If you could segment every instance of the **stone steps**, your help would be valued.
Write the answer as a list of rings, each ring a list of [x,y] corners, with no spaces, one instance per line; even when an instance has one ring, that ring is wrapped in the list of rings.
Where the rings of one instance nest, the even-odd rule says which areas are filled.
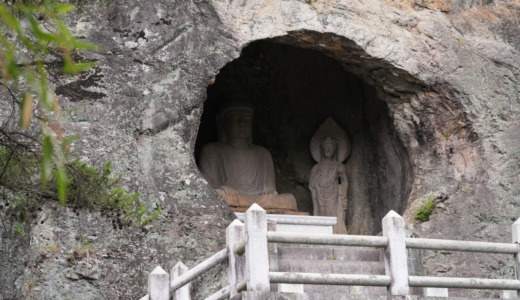
[[[277,266],[276,268],[278,272],[328,273],[337,274],[352,274],[375,275],[381,275],[385,272],[381,249],[366,247],[350,247],[311,245],[293,244],[277,244],[276,250]],[[336,299],[337,295],[364,295],[366,300],[367,295],[382,295],[386,296],[387,292],[386,287],[352,286],[324,285],[305,285],[295,288],[306,295],[322,295],[320,299]]]
[[[278,259],[278,272],[294,272],[317,273],[353,274],[378,275],[385,274],[384,265],[382,262],[368,261],[350,261],[328,260],[313,260],[291,259]]]
[[[332,294],[341,294],[364,295],[386,295],[387,291],[386,287],[361,286],[348,286],[326,285],[304,285],[304,293],[320,293],[329,295]]]
[[[320,260],[349,261],[381,261],[382,250],[380,249],[365,247],[326,247],[314,246],[312,247],[300,245],[284,245],[278,244],[278,255],[280,259],[297,259]]]

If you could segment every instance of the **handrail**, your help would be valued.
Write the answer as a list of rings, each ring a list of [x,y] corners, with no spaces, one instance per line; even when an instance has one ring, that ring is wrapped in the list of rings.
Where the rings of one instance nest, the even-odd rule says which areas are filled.
[[[417,276],[409,276],[409,285],[412,287],[431,287],[454,288],[484,289],[513,290],[520,290],[520,280],[504,279],[494,279],[472,278],[450,277],[439,277]]]
[[[388,238],[380,236],[347,235],[331,234],[296,233],[276,232],[267,232],[267,238],[270,243],[296,243],[303,244],[326,245],[356,246],[375,247],[386,247],[388,244]]]
[[[232,288],[228,285],[205,299],[206,300],[221,300],[228,299],[230,294],[230,289]]]
[[[519,251],[518,245],[511,243],[497,243],[487,242],[469,241],[453,240],[433,239],[411,238],[405,238],[406,248],[412,248],[434,250],[460,251],[490,253],[513,254],[517,254]]]
[[[180,288],[191,281],[198,276],[210,269],[214,267],[228,258],[228,252],[227,247],[207,259],[191,269],[187,271],[180,276],[171,281],[170,286],[170,295],[176,290]]]
[[[386,247],[388,243],[387,237],[375,236],[351,235],[325,234],[299,233],[273,232],[267,232],[268,241],[272,243],[295,243],[304,244],[327,245],[355,246],[376,247]],[[516,254],[520,251],[518,244],[508,243],[498,243],[488,242],[470,241],[435,239],[409,238],[405,238],[406,248],[411,248],[433,250],[460,251],[489,253],[512,254]],[[244,244],[237,244],[235,248],[235,252],[239,253],[243,252]]]
[[[312,273],[281,272],[280,272],[269,272],[269,278],[271,283],[281,283],[304,284],[333,285],[345,285],[368,286],[389,286],[391,282],[390,276],[384,275],[371,275],[349,274],[334,274]]]

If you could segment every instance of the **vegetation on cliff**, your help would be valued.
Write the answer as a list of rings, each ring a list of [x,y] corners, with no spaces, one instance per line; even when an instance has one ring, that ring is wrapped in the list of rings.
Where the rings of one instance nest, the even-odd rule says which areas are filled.
[[[0,4],[0,65],[1,75],[0,86],[5,97],[1,100],[9,102],[10,113],[0,126],[0,185],[8,190],[13,197],[5,205],[14,219],[13,229],[21,234],[21,228],[45,200],[58,200],[63,206],[67,203],[80,208],[109,208],[119,210],[127,221],[143,225],[156,218],[160,212],[160,208],[149,214],[144,204],[139,202],[139,193],[128,194],[121,186],[121,175],[113,176],[110,161],[100,168],[93,167],[69,156],[70,148],[77,135],[67,136],[59,125],[62,118],[62,106],[52,87],[56,79],[62,76],[76,76],[95,65],[93,61],[81,61],[81,50],[96,50],[98,47],[75,37],[67,27],[62,17],[74,9],[73,5],[48,0],[42,1],[26,0]]]

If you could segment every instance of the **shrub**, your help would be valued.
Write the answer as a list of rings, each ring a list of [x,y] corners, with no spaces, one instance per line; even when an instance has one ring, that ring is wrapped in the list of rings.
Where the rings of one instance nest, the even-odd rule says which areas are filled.
[[[417,209],[414,218],[421,221],[428,221],[430,216],[433,212],[435,208],[436,202],[435,204],[435,199],[431,198],[427,198],[429,199],[424,200],[421,207]]]
[[[110,161],[100,168],[90,166],[78,160],[74,160],[65,164],[66,186],[67,192],[65,202],[59,202],[77,208],[95,210],[115,210],[127,221],[139,226],[143,226],[157,218],[161,211],[161,206],[149,212],[145,204],[139,201],[140,193],[127,193],[121,184],[122,175],[113,175]],[[27,156],[23,151],[16,151],[0,146],[0,185],[5,187],[16,195],[9,203],[10,214],[18,220],[14,224],[28,221],[41,206],[44,201],[58,201],[60,198],[58,194],[59,190],[53,182],[57,180],[57,174],[56,169],[51,169],[50,180],[43,182],[38,174],[41,166],[37,158]],[[19,225],[14,228],[15,232],[21,233]]]

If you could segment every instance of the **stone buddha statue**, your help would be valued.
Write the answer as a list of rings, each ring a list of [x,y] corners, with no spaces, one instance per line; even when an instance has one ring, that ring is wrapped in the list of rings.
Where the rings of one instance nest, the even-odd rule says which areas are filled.
[[[278,194],[276,190],[274,166],[271,155],[266,148],[252,144],[252,130],[253,110],[250,105],[239,102],[231,102],[222,107],[217,118],[217,123],[219,134],[219,141],[204,145],[201,150],[199,165],[200,171],[208,182],[225,200],[234,211],[245,211],[252,203],[257,203],[269,212],[286,211],[297,211],[295,197],[290,194]]]
[[[343,163],[350,154],[350,143],[346,133],[332,118],[328,118],[319,128],[311,140],[310,148],[312,156],[318,163],[312,168],[309,180],[309,188],[311,191],[313,203],[313,215],[330,216],[337,217],[337,223],[333,229],[333,233],[345,234],[347,233],[345,221],[345,215],[348,202],[347,197],[348,185],[346,168]]]

